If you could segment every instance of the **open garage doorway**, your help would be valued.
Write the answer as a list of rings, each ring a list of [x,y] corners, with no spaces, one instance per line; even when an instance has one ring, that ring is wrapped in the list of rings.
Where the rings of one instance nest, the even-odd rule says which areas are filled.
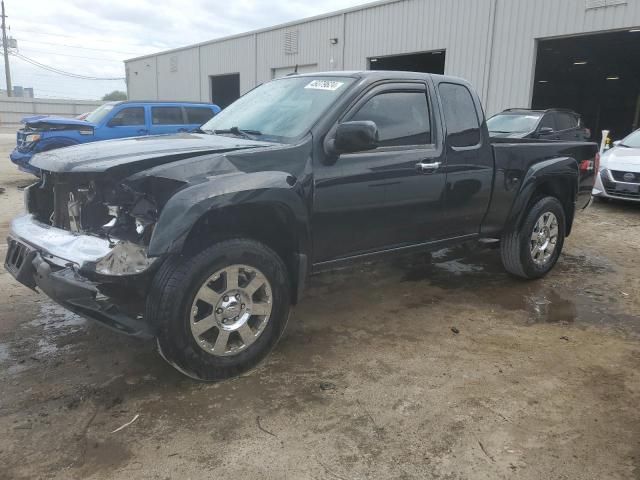
[[[569,108],[582,115],[584,126],[591,128],[593,140],[600,140],[600,132],[604,129],[610,130],[612,139],[619,139],[639,127],[640,103],[640,29],[627,30],[539,41],[538,46],[532,105],[533,109],[560,108]]]
[[[223,109],[232,103],[240,97],[240,76],[237,72],[233,74],[229,74],[213,76],[210,76],[211,94],[211,101]]]
[[[445,50],[440,50],[428,52],[416,53],[369,58],[369,70],[382,70],[409,71],[439,74],[444,74],[446,53]]]

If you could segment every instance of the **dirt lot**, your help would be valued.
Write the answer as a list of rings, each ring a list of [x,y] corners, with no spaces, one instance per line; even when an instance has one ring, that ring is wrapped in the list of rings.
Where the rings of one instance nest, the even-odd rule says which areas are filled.
[[[313,278],[306,299],[296,308],[281,344],[262,366],[244,377],[217,384],[198,384],[173,371],[157,354],[153,344],[125,338],[71,314],[17,283],[0,268],[0,478],[76,479],[132,478],[407,479],[411,478],[464,479],[640,479],[640,255],[640,207],[621,204],[597,204],[580,216],[556,269],[544,281],[521,282],[504,274],[495,249],[471,245],[385,263],[370,264]],[[5,160],[14,137],[0,138],[0,237],[5,237],[10,217],[23,209],[20,187],[30,181]],[[111,432],[135,418],[135,422],[116,433]]]

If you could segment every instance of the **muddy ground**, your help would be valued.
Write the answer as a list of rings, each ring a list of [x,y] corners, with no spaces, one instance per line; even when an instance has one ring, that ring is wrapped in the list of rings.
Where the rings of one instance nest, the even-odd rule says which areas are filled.
[[[258,369],[241,378],[217,384],[200,384],[183,377],[158,357],[153,344],[126,338],[64,311],[43,296],[17,284],[3,269],[0,277],[0,478],[115,479],[223,478],[236,479],[501,479],[640,479],[640,225],[640,206],[598,203],[579,217],[558,266],[546,279],[534,282],[517,281],[502,271],[497,250],[475,244],[389,262],[369,264],[313,278],[306,297],[295,310],[286,333],[275,352]],[[14,137],[3,136],[0,160],[0,237],[5,237],[10,217],[23,208],[20,187],[30,182],[5,160]],[[136,417],[136,421],[117,432],[112,432]]]

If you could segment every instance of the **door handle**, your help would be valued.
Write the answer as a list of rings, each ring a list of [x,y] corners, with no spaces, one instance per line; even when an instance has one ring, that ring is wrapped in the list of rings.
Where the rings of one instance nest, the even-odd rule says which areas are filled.
[[[424,162],[420,162],[416,164],[416,169],[417,169],[419,173],[427,174],[431,174],[438,170],[442,163],[440,162],[434,162],[428,163]]]

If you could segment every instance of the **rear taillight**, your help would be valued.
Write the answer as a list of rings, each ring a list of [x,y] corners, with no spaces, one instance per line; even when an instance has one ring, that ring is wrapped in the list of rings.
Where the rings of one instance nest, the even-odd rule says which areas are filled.
[[[597,172],[599,170],[600,158],[600,154],[596,153],[594,160],[584,160],[580,162],[579,167],[580,171],[584,172],[595,171]]]

